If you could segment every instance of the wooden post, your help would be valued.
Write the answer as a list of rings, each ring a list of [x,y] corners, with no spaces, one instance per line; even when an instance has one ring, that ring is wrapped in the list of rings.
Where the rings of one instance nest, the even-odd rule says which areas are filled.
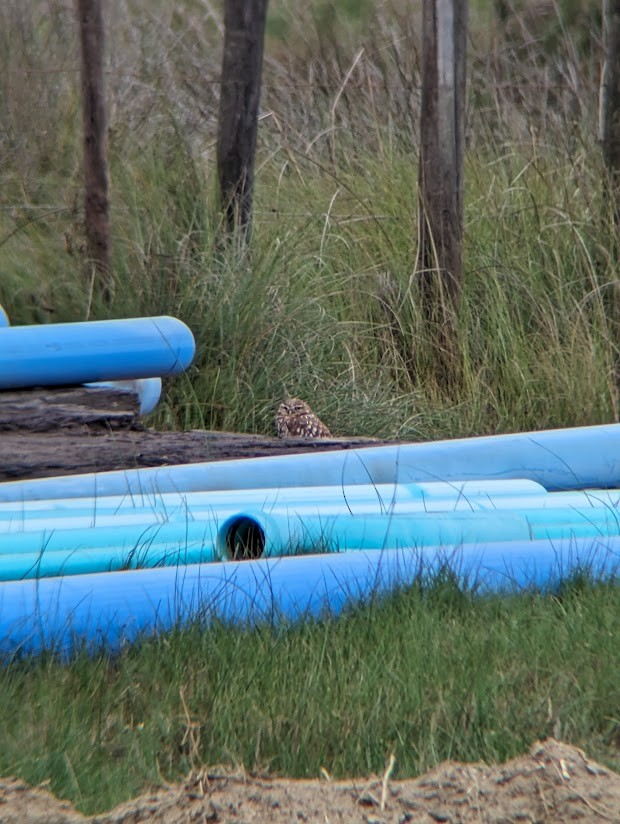
[[[100,0],[76,0],[76,9],[80,33],[81,55],[81,83],[83,127],[85,201],[85,225],[86,243],[89,265],[95,276],[94,285],[108,303],[113,298],[111,259],[110,220],[109,215],[107,130],[104,83],[104,27]]]
[[[608,193],[611,203],[615,225],[620,229],[620,0],[605,0],[604,7],[605,55],[605,66],[602,80],[601,95],[601,134],[603,155],[608,174],[609,186]]]
[[[224,7],[225,36],[223,52],[217,145],[217,163],[222,205],[226,215],[228,231],[239,230],[243,240],[248,240],[250,232],[255,155],[264,45],[264,34],[268,0],[225,0]]]
[[[418,228],[419,246],[417,268],[420,276],[421,298],[425,316],[443,327],[451,326],[459,308],[462,276],[461,248],[463,219],[463,173],[466,64],[467,0],[423,0],[423,18],[422,27],[423,45],[420,154],[419,163],[419,205]]]

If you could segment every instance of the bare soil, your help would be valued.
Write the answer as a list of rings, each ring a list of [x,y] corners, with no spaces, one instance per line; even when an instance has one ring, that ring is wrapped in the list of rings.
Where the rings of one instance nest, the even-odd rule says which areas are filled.
[[[445,762],[420,778],[394,781],[390,775],[331,782],[328,775],[312,780],[291,780],[204,769],[190,776],[185,783],[158,789],[117,807],[108,813],[88,818],[78,814],[69,803],[58,800],[45,788],[31,788],[20,780],[0,778],[0,823],[7,824],[131,824],[148,821],[157,824],[188,824],[195,822],[219,824],[254,824],[258,822],[317,824],[438,824],[547,824],[620,822],[620,775],[590,760],[580,749],[553,739],[535,743],[528,754],[497,766]]]

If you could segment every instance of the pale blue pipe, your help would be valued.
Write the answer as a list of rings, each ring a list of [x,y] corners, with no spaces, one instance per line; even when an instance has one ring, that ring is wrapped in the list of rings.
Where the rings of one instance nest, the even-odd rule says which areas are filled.
[[[561,524],[577,525],[583,523],[599,531],[608,530],[619,518],[620,491],[591,490],[572,493],[548,493],[532,482],[514,482],[525,493],[518,497],[484,492],[491,489],[509,491],[513,482],[493,482],[485,484],[458,484],[454,486],[438,484],[306,488],[275,490],[242,490],[237,493],[192,493],[185,496],[172,493],[152,499],[149,507],[131,505],[145,500],[112,499],[27,502],[18,505],[0,504],[0,552],[13,546],[7,536],[35,532],[47,537],[52,532],[83,529],[101,536],[107,528],[131,528],[134,535],[142,529],[158,529],[165,524],[175,524],[182,531],[188,523],[213,520],[220,523],[243,509],[271,514],[286,522],[317,521],[323,525],[335,517],[363,516],[389,519],[393,516],[424,517],[433,513],[448,523],[454,513],[496,512],[513,511],[530,526]]]
[[[181,373],[191,364],[195,350],[194,338],[188,327],[178,319],[163,316],[156,317],[0,328],[0,390],[37,386],[70,385],[101,381],[170,376]]]
[[[412,515],[424,513],[442,513],[508,510],[517,510],[526,515],[537,509],[572,512],[577,511],[587,518],[592,509],[603,510],[613,517],[620,512],[620,490],[591,490],[547,493],[544,489],[538,494],[532,489],[517,497],[506,494],[477,494],[456,490],[442,494],[427,491],[433,484],[418,485],[351,486],[344,489],[332,487],[245,491],[216,493],[168,493],[155,498],[146,506],[142,497],[138,500],[117,498],[79,499],[23,502],[19,504],[0,504],[0,534],[49,529],[99,527],[146,522],[161,523],[170,520],[199,520],[211,517],[225,518],[243,509],[259,510],[301,517],[348,515]],[[424,486],[428,489],[420,495],[420,488]]]
[[[382,549],[443,547],[494,541],[514,542],[542,539],[562,540],[577,537],[596,539],[620,535],[620,518],[610,517],[606,511],[540,510],[529,512],[505,511],[434,513],[382,517],[372,516],[297,517],[290,514],[251,512],[237,514],[224,521],[219,531],[219,543],[222,555],[241,560],[245,545],[250,544],[252,557],[320,552]]]
[[[140,405],[139,412],[143,417],[153,411],[157,405],[160,399],[162,390],[162,381],[160,377],[149,377],[130,380],[92,382],[83,385],[89,388],[96,389],[100,388],[115,389],[119,391],[131,392],[137,395]]]
[[[0,555],[0,581],[7,581],[48,578],[54,576],[66,576],[90,573],[107,573],[124,569],[143,569],[166,566],[174,566],[212,562],[218,560],[213,544],[196,541],[189,542],[179,541],[176,546],[171,542],[163,544],[155,543],[133,549],[126,547],[113,547],[47,551]]]
[[[134,523],[138,520],[166,520],[173,517],[200,518],[224,511],[227,516],[247,507],[267,511],[284,509],[296,513],[332,515],[341,514],[404,514],[417,511],[437,511],[472,510],[478,508],[502,508],[503,499],[535,502],[541,497],[552,497],[541,486],[531,481],[514,480],[489,482],[429,483],[398,485],[362,485],[343,487],[315,487],[187,493],[168,493],[156,496],[83,498],[59,500],[0,503],[0,532],[14,532],[41,529],[53,523],[54,528],[102,526],[111,525],[116,517],[124,517],[117,523]]]
[[[156,495],[160,493],[301,486],[402,483],[471,480],[530,479],[550,490],[620,487],[620,424],[411,444],[383,446],[348,450],[118,471],[5,483],[0,484],[0,501],[123,495]]]
[[[553,590],[559,582],[577,571],[588,571],[594,579],[617,580],[620,561],[620,538],[609,538],[604,541],[581,540],[496,543],[463,547],[451,553],[439,549],[341,553],[327,556],[309,556],[119,572],[102,575],[84,575],[0,584],[0,653],[6,660],[21,654],[36,654],[49,649],[67,659],[81,649],[117,653],[131,641],[195,622],[205,625],[215,619],[233,625],[253,626],[339,615],[348,606],[380,596],[442,571],[451,570],[459,582],[476,587],[477,592],[500,591],[512,592],[534,588]]]
[[[21,554],[49,554],[58,551],[72,552],[81,550],[113,548],[125,551],[146,552],[151,545],[166,545],[172,548],[189,547],[197,543],[201,546],[215,547],[218,539],[218,531],[225,519],[209,518],[200,521],[172,520],[164,523],[140,521],[132,524],[123,524],[92,528],[72,528],[46,529],[15,533],[7,533],[0,535],[0,565],[6,557]]]
[[[508,511],[429,513],[412,515],[366,516],[341,515],[330,517],[273,511],[268,514],[260,511],[237,513],[226,520],[220,515],[200,521],[171,520],[164,524],[142,523],[131,525],[35,531],[1,535],[0,543],[0,579],[36,575],[69,574],[83,571],[96,572],[110,568],[108,560],[101,562],[105,550],[131,558],[147,557],[150,552],[204,551],[200,560],[270,556],[336,551],[396,548],[423,548],[495,541],[520,541],[550,538],[557,540],[579,537],[595,539],[620,534],[620,521],[604,510],[590,510],[584,513],[574,510],[538,510],[530,512]],[[75,565],[64,561],[77,553]],[[99,550],[90,555],[92,564],[89,568],[88,550]]]
[[[402,530],[403,538],[398,539],[400,545],[410,540],[417,544],[439,543],[445,539],[438,537],[442,529],[451,535],[460,535],[448,541],[489,540],[499,539],[481,533],[493,524],[492,530],[501,530],[503,538],[524,537],[533,526],[561,524],[578,525],[582,523],[597,529],[619,522],[618,513],[606,506],[588,507],[582,510],[575,507],[528,509],[526,497],[521,509],[504,510],[500,505],[488,510],[466,508],[462,510],[436,511],[406,506],[399,510],[369,511],[371,505],[359,503],[359,512],[352,513],[350,501],[334,509],[335,514],[325,511],[320,502],[312,501],[305,505],[279,503],[248,508],[240,514],[239,507],[231,504],[205,509],[189,509],[183,506],[165,513],[129,510],[99,513],[95,519],[91,513],[84,515],[70,514],[57,518],[25,516],[0,522],[0,553],[37,552],[45,545],[48,551],[98,546],[134,545],[138,542],[176,540],[218,528],[232,517],[264,519],[273,535],[306,532],[311,542],[331,531],[339,538],[346,533],[345,540],[355,541],[356,549],[368,546],[363,537],[370,528],[374,533],[383,535]],[[467,524],[467,533],[460,534],[461,526]],[[296,538],[287,539],[288,543],[298,542]],[[471,529],[480,531],[468,537]]]

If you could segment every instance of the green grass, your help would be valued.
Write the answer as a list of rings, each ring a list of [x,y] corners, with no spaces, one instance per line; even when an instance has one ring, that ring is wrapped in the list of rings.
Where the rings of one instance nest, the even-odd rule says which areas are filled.
[[[0,191],[0,300],[15,323],[168,313],[182,317],[196,334],[197,356],[187,375],[170,383],[151,423],[164,429],[201,427],[272,433],[274,410],[287,392],[307,398],[335,433],[406,438],[430,438],[610,421],[618,418],[618,359],[617,238],[603,199],[604,172],[596,139],[599,30],[593,23],[589,39],[576,41],[575,9],[562,6],[565,37],[548,42],[535,26],[558,30],[558,18],[522,21],[536,36],[494,30],[489,4],[477,3],[472,12],[466,169],[463,303],[454,350],[456,380],[445,386],[437,375],[437,354],[419,311],[416,273],[417,153],[420,68],[416,20],[395,1],[383,6],[319,3],[300,16],[284,0],[271,6],[258,146],[253,243],[248,252],[223,245],[215,182],[215,144],[221,19],[201,2],[188,3],[186,19],[161,3],[147,16],[139,0],[117,0],[122,10],[108,21],[111,194],[116,294],[112,307],[102,306],[84,273],[79,100],[75,69],[77,47],[71,19],[51,13],[50,9],[11,2],[2,6],[0,29],[13,35],[0,43],[1,186]]]
[[[116,659],[81,657],[69,667],[50,659],[17,661],[0,670],[1,774],[15,774],[35,783],[50,780],[52,791],[75,802],[86,813],[104,809],[155,783],[179,778],[200,764],[222,764],[297,776],[317,776],[322,766],[335,776],[382,771],[391,752],[396,756],[400,778],[420,773],[444,759],[500,761],[525,751],[535,739],[553,735],[586,748],[589,754],[620,770],[619,587],[576,580],[554,595],[478,596],[442,578],[351,611],[346,617],[272,630],[266,626],[252,631],[219,626],[174,632],[127,650]]]
[[[552,15],[532,14],[525,1],[500,25],[485,0],[472,3],[467,128],[463,299],[454,351],[456,380],[445,386],[437,376],[437,355],[420,313],[415,272],[420,75],[419,19],[399,0],[377,4],[319,0],[302,8],[283,0],[270,3],[257,162],[253,241],[248,251],[223,243],[215,182],[215,146],[222,20],[204,0],[186,0],[182,12],[164,1],[116,0],[109,5],[107,67],[115,298],[112,306],[102,306],[84,274],[80,118],[75,24],[68,4],[7,0],[0,5],[0,301],[16,324],[167,313],[188,322],[198,342],[195,362],[185,375],[166,383],[162,402],[148,423],[160,428],[212,428],[273,434],[273,414],[284,394],[303,396],[336,434],[422,439],[618,421],[619,411],[618,237],[604,197],[605,176],[597,140],[597,96],[601,57],[600,22],[569,2],[558,3]],[[321,766],[338,775],[381,770],[394,750],[401,775],[413,774],[445,758],[501,759],[525,750],[535,737],[558,734],[619,769],[619,588],[578,586],[558,597],[477,598],[440,585],[399,595],[384,605],[360,609],[346,619],[281,631],[189,630],[143,644],[114,660],[81,658],[66,668],[51,660],[17,662],[0,671],[0,771],[50,784],[85,811],[100,810],[162,778],[176,778],[198,762],[221,762],[299,775],[316,775]]]

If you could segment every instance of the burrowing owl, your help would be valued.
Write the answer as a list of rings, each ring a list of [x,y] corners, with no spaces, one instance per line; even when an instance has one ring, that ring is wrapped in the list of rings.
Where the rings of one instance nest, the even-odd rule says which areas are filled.
[[[331,437],[330,431],[314,413],[305,402],[297,398],[289,398],[280,404],[275,418],[278,437],[283,438],[327,438]]]

